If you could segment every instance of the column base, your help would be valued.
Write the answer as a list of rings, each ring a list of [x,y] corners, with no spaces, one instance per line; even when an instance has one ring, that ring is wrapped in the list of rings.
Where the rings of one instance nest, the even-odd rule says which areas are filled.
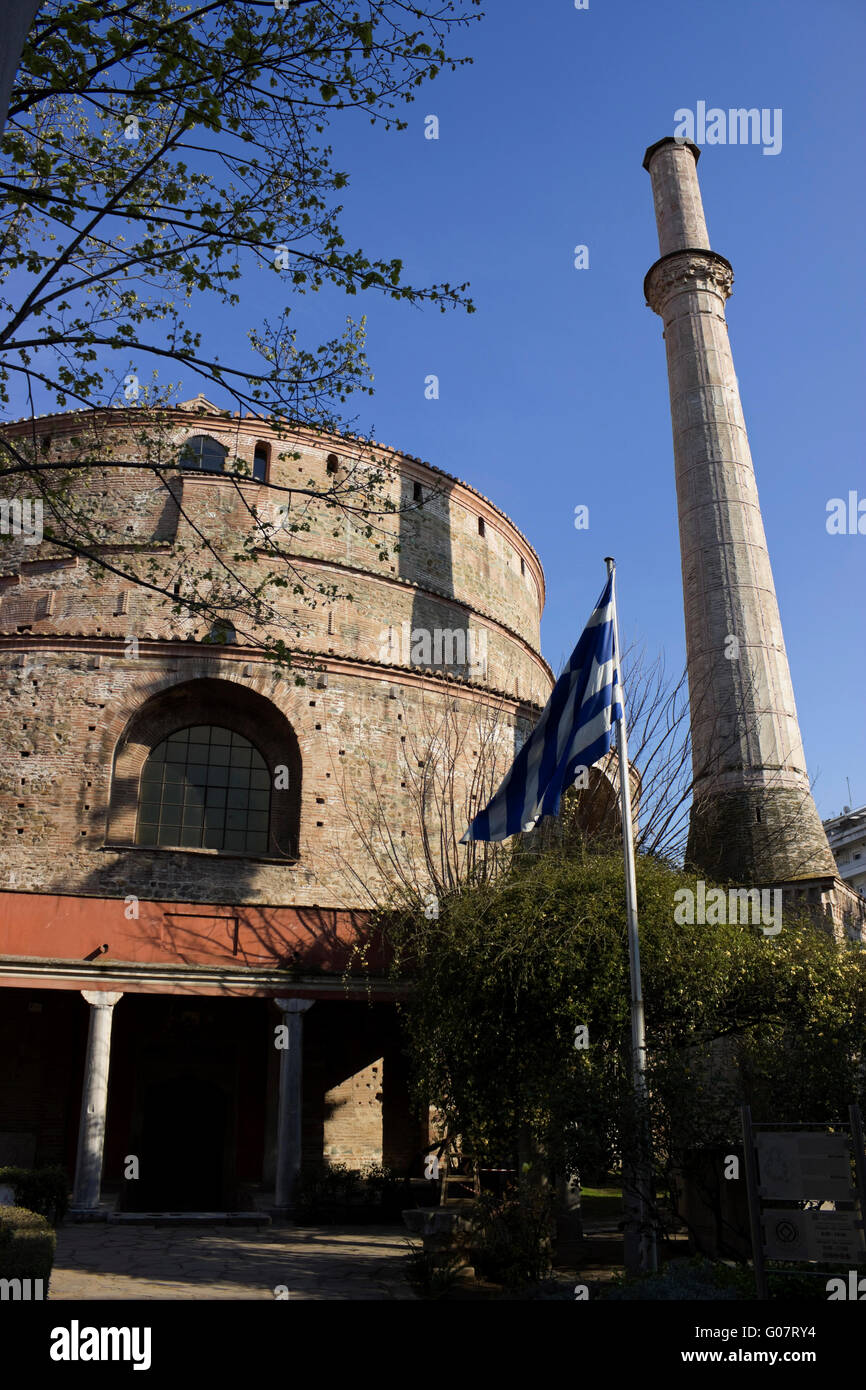
[[[97,1208],[86,1208],[70,1206],[66,1213],[65,1220],[80,1223],[104,1223],[109,1221],[114,1214],[112,1206],[101,1206]]]
[[[749,788],[698,797],[692,807],[685,866],[719,882],[750,886],[837,875],[836,863],[810,791],[797,788],[771,787]]]

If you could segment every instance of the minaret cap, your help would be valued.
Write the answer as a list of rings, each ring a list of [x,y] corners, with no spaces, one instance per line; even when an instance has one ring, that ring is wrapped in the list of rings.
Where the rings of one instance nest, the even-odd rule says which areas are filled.
[[[687,147],[693,153],[696,164],[700,156],[700,148],[693,142],[685,137],[678,137],[668,136],[648,147],[645,153],[642,167],[649,171],[650,162],[655,153],[664,146],[670,144]]]

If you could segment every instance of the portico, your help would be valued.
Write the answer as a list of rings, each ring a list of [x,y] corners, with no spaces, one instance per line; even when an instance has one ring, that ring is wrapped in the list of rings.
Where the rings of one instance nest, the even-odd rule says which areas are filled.
[[[372,1162],[407,1171],[426,1139],[408,1111],[408,1080],[395,1011],[389,1001],[348,1000],[322,981],[318,999],[273,992],[226,998],[226,993],[157,993],[133,987],[122,989],[0,988],[0,1027],[23,1038],[21,1023],[28,1019],[25,1045],[45,1078],[56,1065],[57,1038],[66,1038],[62,1081],[47,1098],[18,1148],[29,1164],[61,1163],[74,1177],[71,1217],[89,1221],[151,1212],[252,1213],[286,1218],[292,1214],[294,1189],[302,1164],[336,1160],[356,1168]]]

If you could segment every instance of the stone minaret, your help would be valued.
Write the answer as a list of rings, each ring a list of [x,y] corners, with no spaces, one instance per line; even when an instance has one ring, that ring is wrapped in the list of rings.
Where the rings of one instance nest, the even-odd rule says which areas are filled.
[[[728,261],[710,249],[696,170],[700,150],[687,139],[667,138],[649,147],[643,161],[652,181],[660,254],[644,280],[647,303],[664,321],[676,474],[695,779],[687,858],[693,867],[734,883],[778,883],[836,875],[836,867],[810,788],[754,473],[726,325],[725,302],[731,292],[734,274]]]

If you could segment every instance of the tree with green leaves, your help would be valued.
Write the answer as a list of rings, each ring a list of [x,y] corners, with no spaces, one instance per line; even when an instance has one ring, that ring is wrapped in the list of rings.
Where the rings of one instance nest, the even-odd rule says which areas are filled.
[[[517,855],[511,870],[443,900],[434,920],[419,912],[386,919],[395,950],[395,970],[413,982],[404,1010],[419,1104],[433,1103],[472,1155],[501,1161],[522,1151],[542,1155],[554,1173],[580,1173],[584,1181],[601,1178],[633,1153],[640,1129],[630,1080],[629,971],[622,857],[616,852],[564,854],[557,849],[542,855]],[[789,1122],[839,1119],[851,1102],[866,1100],[863,1041],[866,1032],[866,954],[857,944],[837,942],[808,918],[787,917],[776,936],[733,915],[716,925],[682,925],[676,917],[679,890],[698,891],[695,877],[642,855],[637,868],[651,1119],[658,1178],[672,1189],[694,1154],[738,1143],[740,1103],[751,1102],[755,1119]]]
[[[406,128],[404,109],[428,81],[471,60],[448,55],[448,38],[477,16],[478,0],[373,0],[363,4],[312,0],[110,1],[44,0],[27,37],[0,146],[0,401],[88,411],[119,406],[154,422],[153,409],[175,402],[189,377],[239,411],[250,411],[281,431],[347,429],[342,409],[354,393],[373,393],[364,348],[364,319],[351,319],[316,344],[303,341],[292,316],[300,297],[329,285],[353,297],[365,290],[416,305],[472,309],[465,284],[407,284],[400,258],[370,257],[342,236],[339,197],[349,174],[333,167],[326,131],[337,113],[360,115],[389,130]],[[18,438],[0,447],[0,494],[39,496],[51,504],[55,541],[98,565],[108,542],[95,531],[81,488],[69,487],[70,460],[41,457],[34,434],[32,444]],[[299,488],[359,527],[380,550],[394,541],[380,520],[394,506],[378,460],[363,457],[360,445],[355,467],[339,486]],[[274,315],[237,333],[244,277],[272,276]],[[204,343],[200,309],[220,311],[230,332],[209,336],[234,345],[228,357]],[[74,470],[122,466],[98,444],[81,450]],[[262,619],[235,585],[234,604],[254,622]],[[152,577],[147,581],[169,599],[172,592]],[[154,471],[154,485],[167,489],[166,477]],[[144,582],[133,565],[125,577]]]

